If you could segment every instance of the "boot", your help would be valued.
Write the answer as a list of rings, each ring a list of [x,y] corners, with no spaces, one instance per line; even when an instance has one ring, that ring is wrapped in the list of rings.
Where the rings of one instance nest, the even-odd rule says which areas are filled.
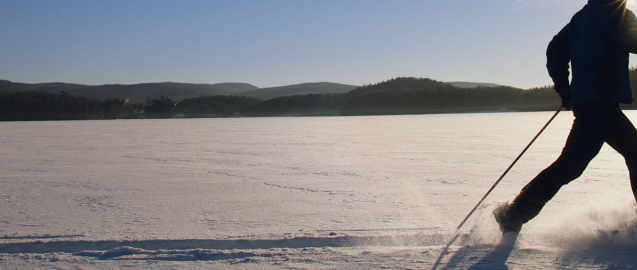
[[[519,233],[523,224],[523,222],[514,217],[518,215],[513,214],[509,211],[511,207],[511,204],[507,202],[508,203],[503,203],[499,205],[493,210],[493,214],[499,226],[502,233],[512,232]]]

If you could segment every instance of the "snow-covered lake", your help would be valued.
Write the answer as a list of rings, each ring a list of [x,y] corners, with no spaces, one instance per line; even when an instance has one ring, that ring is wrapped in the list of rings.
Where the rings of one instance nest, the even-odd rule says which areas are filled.
[[[0,122],[0,268],[103,268],[306,269],[431,269],[458,224],[552,115],[550,111],[530,113],[485,113],[395,116],[199,119],[31,122]],[[514,248],[499,245],[500,233],[490,214],[497,203],[513,198],[524,185],[559,155],[573,120],[571,112],[562,112],[528,151],[465,226],[461,240],[454,244],[436,267],[440,269],[476,269],[637,268],[637,258],[632,254],[637,246],[637,215],[623,158],[606,145],[581,178],[562,189],[539,216],[524,227]],[[627,115],[636,123],[637,112],[627,111]]]

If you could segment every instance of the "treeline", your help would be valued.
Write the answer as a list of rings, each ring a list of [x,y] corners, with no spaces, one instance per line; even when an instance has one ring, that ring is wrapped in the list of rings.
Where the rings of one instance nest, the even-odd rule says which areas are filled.
[[[131,110],[135,110],[136,107],[120,99],[110,99],[102,101],[94,99],[78,96],[72,96],[65,92],[58,94],[53,94],[41,92],[26,92],[24,93],[0,93],[0,120],[5,121],[28,120],[76,120],[99,119],[109,119],[126,118],[131,116]]]
[[[176,102],[164,96],[156,98],[147,98],[146,103],[131,103],[123,99],[111,99],[101,100],[79,96],[72,96],[65,92],[58,94],[39,92],[21,92],[17,93],[0,93],[0,121],[60,120],[83,120],[153,118],[161,118],[182,117],[186,115],[190,117],[227,117],[234,116],[244,110],[262,102],[261,99],[237,96],[223,96],[203,97],[186,99],[180,102]]]
[[[123,99],[112,99],[102,100],[70,95],[64,92],[57,94],[30,92],[26,93],[0,93],[0,120],[6,121],[17,120],[51,120],[96,119],[195,117],[279,116],[353,115],[446,113],[480,111],[523,111],[556,110],[560,104],[559,98],[550,87],[537,88],[526,90],[503,86],[497,87],[460,88],[449,84],[429,79],[417,78],[396,78],[381,83],[359,87],[345,94],[315,94],[280,97],[267,100],[252,97],[236,96],[205,96],[175,101],[165,96],[153,98],[148,97],[145,103],[130,103]],[[634,90],[637,86],[637,76],[630,76]],[[631,69],[631,75],[637,71]],[[633,105],[624,107],[632,109]]]

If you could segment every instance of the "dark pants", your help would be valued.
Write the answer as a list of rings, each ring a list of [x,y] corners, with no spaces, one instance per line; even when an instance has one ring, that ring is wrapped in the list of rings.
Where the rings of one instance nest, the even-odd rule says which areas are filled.
[[[633,193],[637,199],[637,131],[633,125],[620,109],[618,104],[608,104],[592,103],[572,107],[575,119],[566,143],[560,156],[555,162],[539,174],[526,186],[522,190],[512,204],[509,213],[512,219],[525,223],[537,215],[545,204],[558,192],[561,187],[567,184],[581,175],[589,163],[599,152],[603,144],[607,143],[624,157],[630,173],[630,178]]]

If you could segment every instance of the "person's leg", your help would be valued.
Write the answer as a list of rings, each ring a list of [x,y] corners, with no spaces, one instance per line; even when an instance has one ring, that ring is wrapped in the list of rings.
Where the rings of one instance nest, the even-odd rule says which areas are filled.
[[[497,210],[494,212],[503,232],[508,231],[519,231],[521,225],[527,222],[536,216],[544,206],[559,190],[562,186],[567,184],[581,175],[589,163],[598,153],[604,143],[603,136],[603,129],[600,125],[600,121],[593,115],[575,112],[576,117],[566,143],[559,158],[555,162],[540,173],[528,184],[523,188],[521,192],[506,209]]]
[[[608,144],[625,158],[625,161],[629,170],[632,190],[635,197],[637,200],[637,131],[634,126],[626,116],[620,111],[619,112],[616,121],[607,136],[606,140]]]
[[[603,140],[599,136],[589,133],[590,130],[577,127],[577,122],[576,120],[560,157],[551,165],[539,174],[528,184],[523,188],[521,192],[516,198],[511,205],[511,212],[514,213],[513,217],[522,223],[526,223],[537,215],[546,203],[555,196],[561,187],[567,184],[580,176],[593,158],[597,155],[603,144]]]

